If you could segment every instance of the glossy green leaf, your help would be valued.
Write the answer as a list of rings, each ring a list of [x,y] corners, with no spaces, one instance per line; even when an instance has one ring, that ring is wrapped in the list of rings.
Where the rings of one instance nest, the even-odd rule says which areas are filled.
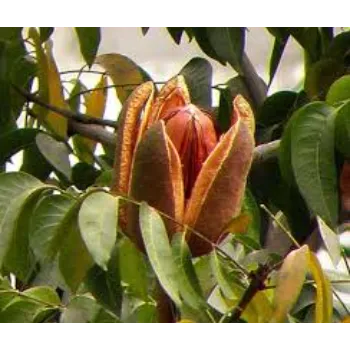
[[[2,310],[0,313],[0,323],[28,323],[33,322],[34,318],[36,314],[39,310],[43,309],[43,304],[35,302],[26,298],[17,297],[4,308]]]
[[[124,299],[123,306],[123,317],[122,319],[124,324],[136,324],[149,325],[158,324],[158,314],[157,309],[155,303],[147,302],[130,297],[132,296],[128,296]]]
[[[57,253],[65,235],[65,224],[76,202],[74,199],[65,195],[55,194],[43,198],[38,204],[32,214],[30,229],[30,245],[39,261],[43,262],[52,261]]]
[[[335,141],[337,149],[347,158],[350,158],[350,101],[340,108],[337,112],[335,122]]]
[[[10,304],[14,299],[18,297],[18,292],[12,289],[5,289],[7,290],[0,289],[0,312]]]
[[[61,302],[60,299],[55,290],[54,291],[51,287],[45,286],[37,286],[39,287],[35,287],[25,290],[22,295],[25,295],[39,302],[42,302],[44,305],[54,307],[59,307]]]
[[[148,276],[147,263],[144,256],[127,237],[120,241],[118,245],[119,255],[119,260],[121,277],[122,281],[126,284],[129,291],[134,295],[140,299],[144,300],[148,300]]]
[[[101,38],[100,27],[74,27],[77,34],[79,41],[80,50],[83,56],[85,61],[89,67],[93,64],[98,50]]]
[[[186,304],[192,308],[196,310],[203,310],[206,306],[206,302],[205,300],[191,260],[191,254],[183,233],[178,233],[173,236],[172,242],[172,248],[176,266],[178,267],[178,283],[180,294]]]
[[[19,223],[18,221],[19,216],[25,204],[39,192],[48,187],[33,177],[27,174],[17,172],[19,173],[6,173],[0,175],[0,265],[2,265],[5,257],[12,243],[13,235]]]
[[[330,87],[327,94],[326,98],[326,102],[329,104],[336,104],[336,103],[345,101],[350,99],[350,75],[345,75],[340,78],[333,83]]]
[[[194,36],[199,46],[204,53],[224,65],[226,64],[226,60],[220,57],[212,46],[209,37],[208,33],[207,28],[203,27],[190,27],[189,30],[186,30],[187,36],[190,33]]]
[[[165,226],[159,214],[145,203],[140,204],[140,226],[143,240],[148,257],[161,285],[166,292],[177,305],[181,305],[179,293],[179,288],[177,284],[177,268],[173,257],[171,248]]]
[[[69,158],[69,154],[70,152],[67,146],[62,142],[56,140],[47,134],[39,133],[36,137],[36,143],[41,153],[45,158],[57,171],[65,176],[69,181],[71,178],[71,170]]]
[[[292,165],[292,125],[295,119],[297,118],[300,112],[298,109],[292,116],[286,125],[283,132],[278,153],[278,163],[281,175],[284,181],[290,186],[294,186],[296,183]]]
[[[188,87],[192,103],[196,105],[200,106],[204,108],[208,108],[212,106],[212,76],[213,72],[211,64],[205,59],[197,57],[190,60],[181,70],[179,73],[180,75],[184,76],[187,87]]]
[[[210,28],[207,28],[208,36],[211,45],[221,59],[228,62],[238,73],[242,73],[241,68],[242,57],[244,49],[245,41],[245,28],[233,27],[214,27]]]
[[[60,312],[61,311],[57,308],[53,308],[47,307],[48,308],[43,308],[38,310],[35,314],[33,318],[33,323],[46,323],[56,320],[56,314],[57,316]]]
[[[93,265],[93,260],[81,236],[78,226],[76,215],[72,215],[69,221],[65,225],[65,238],[59,252],[59,268],[65,281],[73,293],[75,292],[86,276],[87,273]]]
[[[292,91],[280,91],[268,97],[267,97],[259,111],[257,118],[257,123],[266,126],[270,126],[274,124],[286,121],[290,113],[292,112],[298,96],[298,94]]]
[[[118,198],[104,192],[94,192],[85,198],[80,209],[78,219],[80,231],[87,248],[95,262],[98,265],[105,270],[107,269],[107,264],[110,258],[114,246],[116,242],[118,220],[117,216],[118,210]]]
[[[80,295],[72,298],[68,304],[61,316],[60,322],[65,323],[119,323],[118,318],[114,314],[100,306],[95,299],[88,295]]]
[[[293,122],[292,127],[291,145],[292,149],[292,165],[295,178],[301,193],[309,206],[315,214],[319,215],[331,228],[336,226],[338,215],[338,201],[337,178],[334,155],[334,110],[323,103],[315,102],[304,107],[298,111],[298,115]]]
[[[321,218],[322,217],[317,216],[317,218],[318,228],[326,248],[333,263],[333,264],[335,268],[338,264],[341,258],[341,249],[339,237]]]
[[[107,270],[106,272],[96,265],[89,270],[85,280],[85,284],[89,291],[102,306],[106,307],[114,313],[118,315],[120,314],[123,294],[123,288],[121,284],[119,257],[120,253],[118,247],[114,248],[111,258],[108,263]]]

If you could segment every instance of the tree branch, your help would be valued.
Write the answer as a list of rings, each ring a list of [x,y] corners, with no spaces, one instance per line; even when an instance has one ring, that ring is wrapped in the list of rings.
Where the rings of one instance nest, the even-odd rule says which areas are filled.
[[[85,124],[92,124],[104,126],[108,126],[113,128],[117,128],[117,122],[109,120],[101,119],[77,112],[73,112],[69,110],[60,108],[49,104],[43,101],[39,98],[23,89],[13,84],[12,85],[13,89],[20,95],[28,101],[33,102],[47,109],[59,114],[63,117]]]
[[[238,322],[242,314],[246,308],[255,296],[259,291],[264,289],[265,287],[264,281],[266,280],[270,271],[269,267],[266,265],[261,265],[258,269],[252,276],[251,282],[242,297],[240,301],[232,313],[225,321],[229,323],[234,323]]]

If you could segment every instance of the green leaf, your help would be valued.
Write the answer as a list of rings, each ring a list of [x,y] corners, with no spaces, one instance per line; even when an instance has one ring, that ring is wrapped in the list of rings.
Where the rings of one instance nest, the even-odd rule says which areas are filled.
[[[93,185],[101,173],[101,172],[91,165],[83,162],[78,162],[80,163],[75,164],[72,169],[72,181],[76,187],[80,190],[85,190],[89,187]]]
[[[23,298],[17,297],[4,308],[0,313],[0,323],[28,323],[33,322],[34,318],[38,311],[42,309],[43,305],[39,303],[26,299],[28,298]]]
[[[266,98],[263,104],[259,111],[257,118],[257,123],[261,124],[265,126],[270,126],[274,124],[286,121],[290,113],[293,109],[297,99],[298,95],[296,92],[290,91],[280,91]]]
[[[45,197],[39,202],[34,211],[31,218],[30,233],[29,237],[30,241],[30,245],[34,252],[37,259],[43,263],[53,260],[59,249],[65,237],[67,220],[69,220],[69,213],[72,213],[76,201],[70,197],[60,194],[56,194]]]
[[[157,322],[157,311],[156,307],[154,303],[146,302],[138,300],[135,302],[132,300],[129,307],[130,309],[128,313],[127,314],[127,318],[123,321],[126,323],[153,323]]]
[[[269,69],[269,81],[268,86],[270,87],[271,84],[276,73],[281,59],[283,54],[284,50],[289,38],[289,34],[285,34],[283,35],[275,38],[273,49],[270,60]]]
[[[113,169],[108,169],[110,170],[106,170],[101,173],[100,174],[96,179],[94,184],[99,187],[110,187],[112,183],[113,175]],[[73,178],[74,180],[74,177]]]
[[[0,312],[10,304],[14,299],[18,297],[18,292],[12,289],[6,290],[1,290],[0,288]]]
[[[237,27],[213,27],[207,29],[209,41],[216,52],[221,59],[228,62],[238,73],[242,73],[241,65],[244,48],[245,40],[245,29]]]
[[[232,96],[229,88],[225,88],[220,90],[219,108],[218,111],[217,121],[221,132],[225,132],[228,131],[231,125],[232,105]]]
[[[1,134],[5,132],[9,131],[15,128],[15,122],[11,115],[11,102],[10,87],[8,73],[9,66],[8,59],[8,48],[5,42],[0,41],[0,94],[1,98],[0,111],[0,124],[2,127]]]
[[[326,102],[331,105],[348,100],[350,99],[350,90],[349,92],[350,84],[350,75],[345,75],[335,81],[330,87],[327,94],[326,98]]]
[[[191,259],[191,254],[188,246],[186,242],[184,233],[178,233],[173,236],[172,242],[172,247],[175,263],[178,268],[178,283],[180,294],[186,304],[192,308],[198,311],[203,311],[203,309],[207,307],[207,305],[200,287]]]
[[[71,170],[69,158],[69,154],[70,152],[67,146],[62,142],[56,140],[47,134],[39,133],[36,137],[36,143],[41,153],[45,158],[57,171],[65,176],[69,181],[71,178]]]
[[[37,301],[41,302],[47,306],[55,307],[59,307],[61,302],[60,299],[55,290],[54,291],[51,287],[45,286],[37,286],[39,287],[35,287],[25,290],[22,294],[32,298],[36,300]]]
[[[182,35],[184,31],[185,28],[183,27],[167,27],[167,29],[170,35],[175,42],[175,43],[179,45],[181,41]]]
[[[331,228],[336,226],[338,215],[338,201],[337,178],[334,155],[334,110],[323,103],[316,102],[308,105],[300,109],[292,125],[292,165],[295,178],[301,193],[305,199],[309,207],[327,223]]]
[[[96,265],[91,269],[89,271],[86,278],[85,283],[88,289],[99,303],[110,310],[114,313],[120,315],[123,293],[120,275],[119,254],[119,250],[116,246],[110,259],[107,267],[108,267],[107,271],[103,271],[101,268]]]
[[[20,214],[27,202],[40,191],[50,187],[45,185],[33,177],[27,174],[18,172],[19,173],[10,173],[0,174],[0,267],[3,263],[6,255],[12,243],[13,235],[19,223],[18,220]]]
[[[211,293],[213,289],[216,284],[216,280],[215,276],[212,271],[210,261],[212,256],[208,255],[204,255],[198,258],[193,262],[196,275],[198,279],[201,289],[203,292],[205,299],[207,299]]]
[[[202,51],[207,55],[212,58],[224,65],[226,64],[226,60],[220,57],[214,49],[211,44],[208,33],[207,28],[203,27],[190,27],[190,30],[197,42]],[[189,36],[189,32],[187,29],[186,32]]]
[[[67,307],[61,316],[60,322],[65,323],[119,323],[118,318],[114,314],[100,306],[91,296],[87,295],[80,295],[72,298]]]
[[[40,30],[40,38],[41,42],[45,42],[46,41],[50,38],[53,33],[55,28],[53,27],[40,27],[39,32]]]
[[[80,50],[83,56],[85,61],[89,67],[93,64],[98,50],[101,38],[100,27],[74,27],[77,34],[79,41]]]
[[[65,226],[66,229],[64,241],[59,252],[59,267],[65,281],[73,293],[75,292],[85,277],[88,271],[93,265],[93,260],[86,247],[79,230],[76,215],[71,215],[70,219]]]
[[[242,206],[242,213],[246,213],[249,215],[251,220],[249,224],[248,229],[245,235],[243,236],[251,238],[259,247],[260,245],[260,221],[261,221],[259,208],[253,195],[250,190],[246,188],[245,194]]]
[[[0,166],[11,159],[10,158],[18,152],[34,144],[35,144],[35,138],[39,131],[39,130],[35,129],[23,128],[24,129],[19,129],[11,131],[5,133],[0,136]]]
[[[131,293],[140,299],[145,301],[149,299],[148,292],[148,274],[147,263],[144,256],[127,237],[120,241],[118,246],[119,254],[119,261],[121,277],[122,281],[126,284]]]
[[[12,231],[12,236],[11,243],[5,256],[4,265],[5,269],[16,275],[18,279],[25,283],[29,280],[35,268],[35,259],[29,243],[29,228],[30,222],[35,205],[45,188],[44,187],[31,194],[30,196],[19,210]]]
[[[94,192],[85,198],[80,209],[78,219],[80,231],[87,248],[95,262],[98,265],[103,269],[107,271],[107,264],[110,258],[114,246],[116,242],[118,219],[118,198],[104,192]]]
[[[204,108],[208,108],[212,106],[212,87],[211,89],[212,81],[212,66],[206,59],[195,57],[190,60],[181,70],[179,73],[180,75],[184,76],[190,95],[192,104],[198,105]]]
[[[282,178],[289,186],[294,186],[296,183],[292,165],[292,125],[294,121],[298,116],[300,112],[296,111],[287,123],[284,129],[281,140],[280,145],[278,152],[278,163]]]
[[[51,165],[41,153],[38,148],[35,142],[29,146],[24,149],[23,156],[22,164],[19,171],[30,174],[44,182],[46,181],[51,173],[54,169]]]
[[[4,27],[0,29],[0,40],[8,41],[8,42],[12,41],[19,40],[23,37],[21,35],[23,27]]]
[[[210,256],[211,256],[211,267],[219,287],[223,294],[225,298],[232,300],[237,300],[239,296],[234,289],[232,281],[229,277],[227,271],[223,268],[221,260],[216,250],[213,250]]]
[[[320,233],[326,248],[333,263],[333,264],[335,268],[338,264],[341,258],[341,249],[339,237],[321,218],[322,217],[317,216],[317,220],[319,231]]]
[[[60,312],[58,308],[54,308],[46,307],[48,308],[43,308],[38,310],[35,314],[33,318],[33,323],[45,323],[50,321],[51,320],[55,319],[55,316]]]
[[[172,253],[164,223],[163,222],[159,214],[145,203],[140,204],[140,224],[142,236],[148,257],[161,285],[166,292],[177,305],[181,305],[179,294],[179,289],[176,281],[177,277],[177,268]]]
[[[350,102],[348,102],[337,111],[335,122],[335,141],[337,149],[347,158],[350,158]]]
[[[335,58],[323,58],[315,63],[308,69],[305,77],[304,88],[309,98],[315,100],[320,100],[324,99],[332,83],[340,77],[345,74],[345,67],[343,61],[336,60]]]

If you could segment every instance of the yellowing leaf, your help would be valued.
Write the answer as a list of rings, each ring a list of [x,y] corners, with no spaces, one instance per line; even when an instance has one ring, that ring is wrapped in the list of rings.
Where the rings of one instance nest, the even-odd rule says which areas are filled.
[[[308,250],[309,254],[309,268],[313,276],[314,280],[316,284],[316,299],[315,322],[318,323],[328,323],[332,321],[333,306],[332,291],[331,286],[329,281],[325,275],[317,258],[312,252]]]
[[[96,57],[95,63],[103,67],[111,78],[114,84],[117,85],[116,90],[119,99],[121,103],[125,102],[127,98],[137,85],[139,85],[146,81],[151,80],[143,70],[135,63],[127,57],[122,55],[112,53],[114,54],[106,54]]]
[[[62,86],[59,73],[53,56],[52,49],[52,42],[48,41],[45,46],[46,52],[47,64],[48,70],[47,75],[49,91],[49,103],[54,106],[64,109],[69,109],[65,101],[62,89]],[[49,111],[46,117],[47,122],[52,130],[60,137],[65,138],[67,134],[67,119],[56,113],[52,111]]]
[[[344,318],[341,323],[350,323],[350,316],[348,316]]]
[[[264,323],[269,321],[271,319],[273,311],[273,308],[271,303],[267,296],[267,291],[259,291],[254,297],[247,307],[253,307],[255,311],[258,318],[258,322]],[[242,315],[243,319],[244,317],[244,312]]]
[[[102,119],[105,111],[107,92],[105,88],[107,85],[107,78],[103,75],[95,88],[96,89],[85,95],[86,107],[86,114],[93,117]],[[96,146],[96,142],[87,138],[83,137],[79,135],[75,135],[73,139],[74,148],[78,157],[82,160],[88,163],[93,164],[94,160],[92,155],[95,150]]]
[[[300,248],[293,251],[287,255],[278,274],[277,283],[274,296],[274,311],[270,322],[285,322],[288,313],[296,301],[302,288],[308,268],[308,260],[309,262],[308,254],[309,250],[307,246],[305,245]]]
[[[224,230],[223,233],[231,232],[232,233],[243,233],[247,232],[249,226],[252,220],[250,215],[246,213],[243,213],[231,219],[230,221]]]
[[[196,323],[194,321],[187,319],[183,319],[177,322],[178,323]]]
[[[45,102],[49,102],[48,82],[47,78],[48,70],[48,65],[46,57],[41,41],[40,36],[38,32],[35,28],[31,27],[28,32],[29,38],[33,41],[35,49],[36,56],[38,68],[39,94],[39,98]],[[36,104],[33,111],[37,114],[41,121],[44,121],[47,111],[45,108],[37,105]]]

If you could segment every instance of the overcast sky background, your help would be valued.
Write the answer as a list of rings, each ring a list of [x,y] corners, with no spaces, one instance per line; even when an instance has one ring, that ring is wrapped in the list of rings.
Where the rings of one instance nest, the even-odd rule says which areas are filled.
[[[179,72],[182,67],[192,58],[196,56],[208,59],[213,67],[213,84],[223,83],[236,74],[231,67],[222,65],[206,56],[200,49],[195,41],[190,42],[186,34],[184,34],[180,45],[175,44],[165,28],[151,27],[145,37],[142,33],[140,27],[127,27],[111,28],[102,28],[101,37],[102,37],[98,54],[115,53],[126,55],[146,70],[155,81],[163,81],[168,79]],[[291,39],[288,43],[273,84],[269,93],[283,89],[292,89],[298,85],[303,72],[301,51],[297,43]],[[269,60],[273,45],[273,38],[265,28],[248,28],[246,38],[246,50],[250,59],[260,75],[266,81],[268,77]],[[56,28],[53,36],[55,57],[60,70],[76,69],[82,66],[84,62],[80,53],[76,35],[72,28]],[[96,80],[96,76],[91,75],[85,82],[91,86]]]

